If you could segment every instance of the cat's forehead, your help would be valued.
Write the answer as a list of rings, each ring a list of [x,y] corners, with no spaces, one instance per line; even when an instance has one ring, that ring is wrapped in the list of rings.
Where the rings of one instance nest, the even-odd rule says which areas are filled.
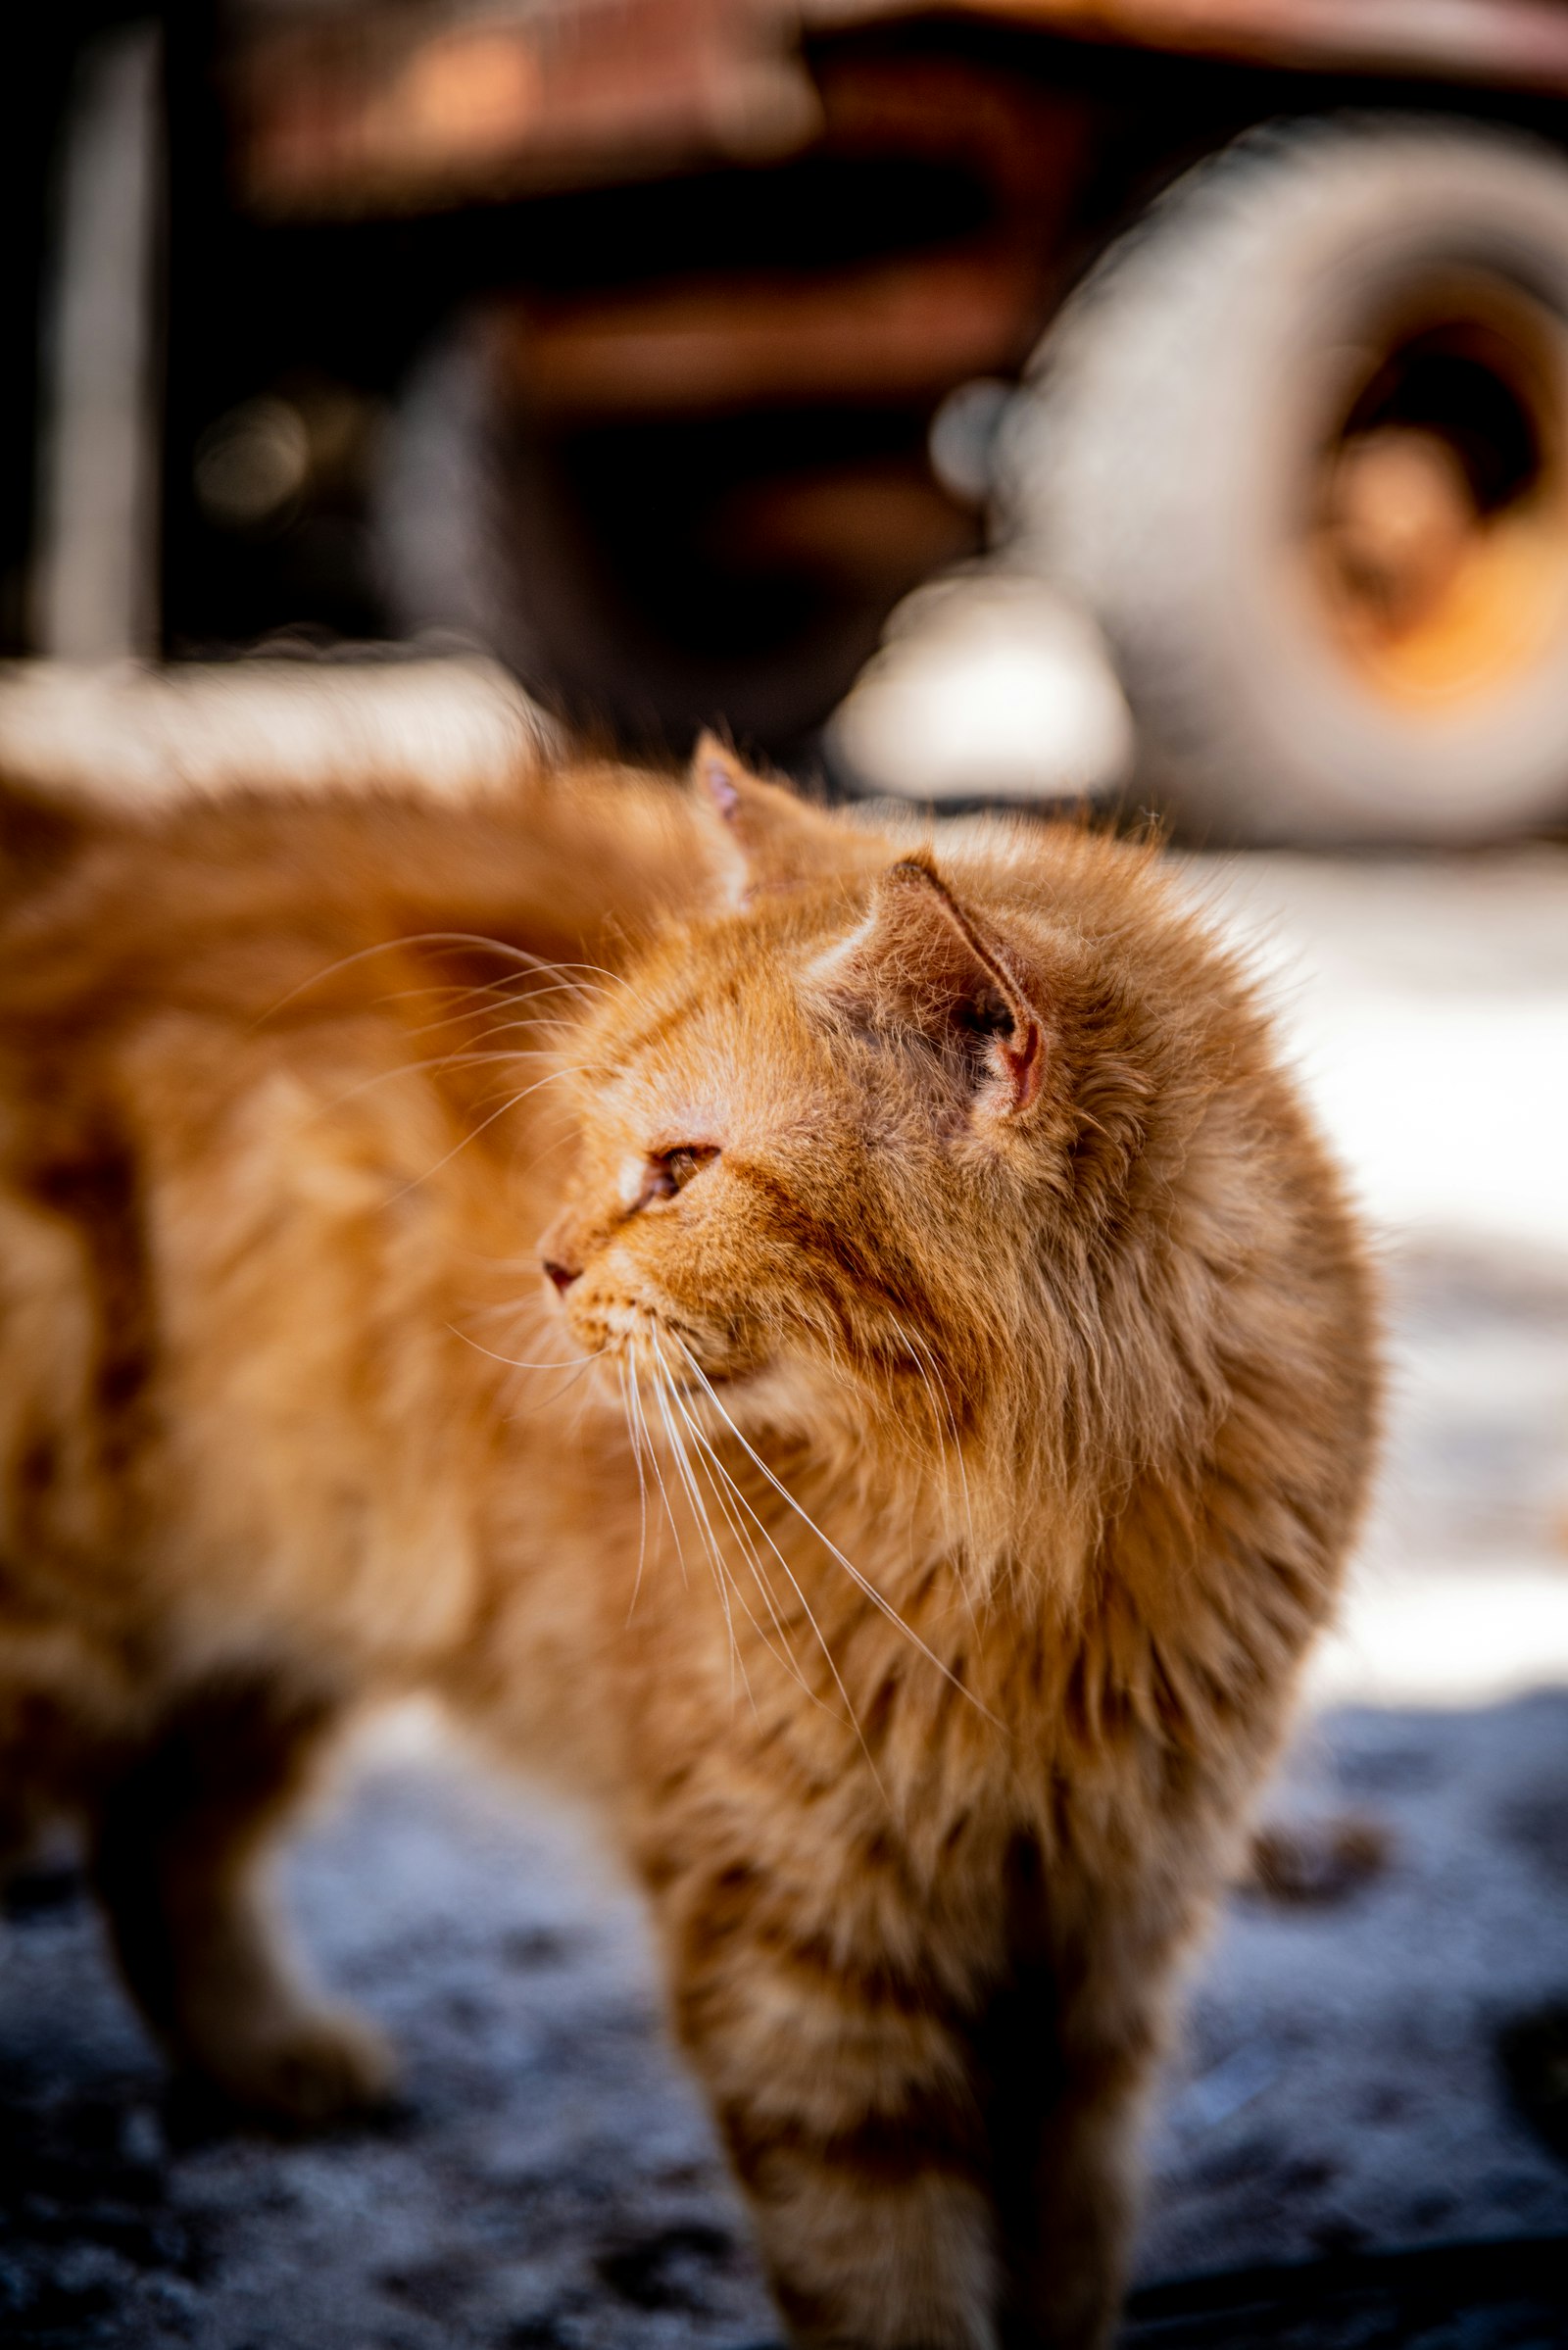
[[[755,948],[749,956],[725,940],[729,952],[689,953],[682,960],[636,975],[601,1017],[584,1073],[601,1114],[613,1123],[687,1122],[693,1133],[760,1129],[775,1123],[786,1106],[819,1086],[822,1074],[820,1045],[804,1006],[793,957],[783,960]]]

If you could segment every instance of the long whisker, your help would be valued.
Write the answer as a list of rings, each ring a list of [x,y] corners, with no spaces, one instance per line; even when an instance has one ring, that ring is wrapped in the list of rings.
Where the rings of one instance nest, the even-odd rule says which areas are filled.
[[[632,1392],[649,1462],[653,1469],[664,1511],[675,1544],[683,1585],[688,1582],[685,1554],[678,1523],[671,1505],[666,1485],[648,1424],[646,1411],[634,1363],[632,1373]]]
[[[515,1321],[528,1311],[544,1310],[545,1302],[542,1298],[536,1301],[526,1297],[511,1297],[489,1304],[470,1308],[468,1315],[470,1321],[479,1322],[507,1317]],[[481,1260],[490,1268],[507,1273],[538,1271],[537,1258],[525,1257]]]
[[[490,1064],[513,1064],[530,1059],[559,1060],[559,1047],[476,1048],[422,1056],[400,1063],[394,1074],[474,1067]]]
[[[543,1146],[526,1164],[520,1166],[517,1171],[523,1177],[531,1176],[553,1154],[578,1139],[575,1126],[570,1126],[547,1145]]]
[[[259,1014],[253,1027],[274,1017],[298,998],[355,966],[377,955],[422,946],[468,946],[522,964],[527,971],[554,975],[568,970],[584,971],[624,986],[623,976],[598,965],[555,963],[502,941],[472,932],[436,930],[378,941],[366,948],[337,958],[292,988]]]
[[[580,1073],[570,1069],[558,1069],[537,1080],[533,1084],[511,1096],[446,1151],[426,1170],[390,1197],[394,1200],[404,1198],[420,1184],[429,1180],[499,1119],[547,1085]]]
[[[719,1399],[704,1370],[678,1333],[671,1333],[712,1405],[761,1473],[851,1578],[865,1597],[895,1626],[958,1692],[990,1721],[997,1718],[927,1645],[877,1589],[817,1525],[736,1426]]]
[[[542,1048],[532,1051],[525,1049],[506,1049],[491,1053],[479,1052],[434,1055],[409,1059],[400,1059],[354,1082],[322,1103],[316,1103],[303,1113],[304,1119],[328,1116],[381,1084],[425,1072],[489,1062],[511,1064],[530,1058],[557,1059],[557,1048]],[[563,1076],[583,1074],[581,1068],[562,1069],[552,1073]]]
[[[530,1402],[509,1409],[508,1418],[518,1419],[551,1408],[558,1403],[585,1379],[589,1368],[606,1350],[602,1348],[590,1354],[552,1361],[535,1362],[503,1354],[485,1346],[456,1324],[449,1322],[446,1326],[448,1333],[488,1359],[513,1370],[534,1373],[563,1372],[568,1374],[556,1389],[541,1396],[537,1395]]]
[[[824,1635],[799,1582],[772,1534],[677,1393],[672,1389],[678,1407],[715,1473],[750,1517],[777,1560],[800,1604],[845,1706],[846,1713],[863,1748],[865,1743],[856,1711]],[[746,1552],[765,1595],[782,1639],[787,1640],[777,1614],[770,1584],[760,1572],[760,1559],[749,1538],[745,1543]],[[828,1711],[823,1699],[810,1688],[797,1667],[794,1675],[807,1694]],[[867,1760],[875,1777],[876,1773],[867,1748]],[[791,1650],[789,1663],[796,1664]]]
[[[791,1566],[769,1529],[721,1459],[710,1441],[690,1413],[685,1413],[690,1427],[712,1460],[713,1466],[752,1519],[773,1552],[795,1593],[819,1647],[871,1778],[883,1799],[891,1807],[891,1800],[858,1716],[825,1636]],[[832,1709],[796,1668],[795,1676],[805,1694],[831,1716]],[[670,1382],[670,1392],[679,1404],[678,1392]],[[793,1651],[788,1651],[790,1664],[794,1666]],[[753,1545],[746,1545],[755,1559]],[[771,1598],[770,1587],[763,1584]]]
[[[560,1386],[549,1394],[526,1404],[519,1404],[509,1411],[508,1418],[514,1421],[554,1407],[575,1388],[580,1388],[587,1377],[587,1364],[572,1370]],[[592,1391],[585,1388],[580,1397],[577,1415],[574,1426],[580,1429],[584,1407]]]
[[[563,1370],[588,1364],[600,1359],[608,1350],[605,1346],[588,1354],[557,1360],[536,1362],[505,1355],[486,1346],[450,1322],[446,1327],[453,1335],[489,1359],[512,1368],[533,1371]]]
[[[541,1004],[547,999],[566,994],[580,999],[583,991],[580,983],[571,982],[530,987],[523,993],[515,982],[508,990],[500,1003],[486,1008],[487,1014]],[[411,1038],[417,1038],[466,1022],[478,1025],[481,1015],[468,1007],[461,1007],[439,1017],[410,1025],[403,1032]],[[558,1013],[540,1014],[524,1010],[516,1019],[491,1020],[481,1031],[486,1036],[501,1034],[519,1027],[535,1027],[564,1024]]]
[[[628,1628],[634,1615],[645,1568],[648,1531],[648,1491],[642,1453],[642,1444],[628,1390],[628,1379],[635,1381],[635,1363],[625,1354],[618,1357],[617,1366],[623,1404],[638,1481],[640,1512],[638,1556],[633,1589],[626,1619]]]
[[[736,1639],[729,1595],[729,1583],[710,1517],[696,1485],[689,1459],[672,1421],[666,1397],[668,1380],[661,1362],[656,1364],[656,1393],[674,1463],[683,1483],[715,1570],[715,1586],[725,1621],[728,1638],[732,1676],[731,1694],[733,1700],[733,1676],[737,1665],[755,1714],[755,1701]]]
[[[735,1518],[722,1492],[702,1462],[710,1488],[753,1571],[783,1648],[782,1656],[769,1639],[747,1600],[743,1591],[726,1566],[707,1507],[693,1483],[687,1445],[667,1417],[669,1405],[691,1424],[655,1340],[654,1344],[662,1408],[665,1413],[666,1426],[695,1507],[699,1512],[716,1571],[767,1651],[796,1679],[808,1696],[813,1694],[801,1678],[771,1591],[743,1527]],[[755,1715],[755,1699],[737,1644],[736,1654]],[[726,1616],[733,1640],[733,1620],[726,1605]],[[724,1471],[725,1482],[734,1486]]]
[[[665,1381],[670,1401],[698,1448],[697,1460],[725,1520],[738,1542],[793,1669],[794,1660],[772,1588],[743,1518],[736,1514],[735,1500],[755,1519],[756,1515],[709,1439],[691,1413],[673,1381]]]

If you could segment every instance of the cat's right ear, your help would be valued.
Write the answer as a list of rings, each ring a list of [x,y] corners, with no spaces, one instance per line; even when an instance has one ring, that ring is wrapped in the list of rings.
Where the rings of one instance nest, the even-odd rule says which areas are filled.
[[[708,731],[698,740],[690,774],[716,894],[723,905],[740,909],[759,892],[819,879],[861,863],[867,853],[862,840],[788,789],[752,773],[733,750]]]
[[[820,967],[818,977],[839,1007],[877,1032],[920,1035],[959,1076],[974,1115],[989,1121],[1013,1121],[1032,1108],[1041,1092],[1049,1049],[1046,1020],[1010,952],[959,904],[925,855],[905,858],[878,876],[863,926]]]

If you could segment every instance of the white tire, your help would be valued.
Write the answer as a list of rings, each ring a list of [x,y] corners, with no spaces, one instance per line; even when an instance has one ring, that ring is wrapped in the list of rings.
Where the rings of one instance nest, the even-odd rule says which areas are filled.
[[[1002,550],[1076,597],[1105,632],[1140,733],[1139,781],[1169,801],[1190,832],[1237,839],[1457,841],[1518,830],[1568,813],[1568,162],[1546,146],[1489,126],[1349,117],[1259,130],[1188,175],[1102,263],[1052,324],[1004,428],[997,471]],[[1320,506],[1325,465],[1342,463],[1367,384],[1415,383],[1430,407],[1447,381],[1487,410],[1486,367],[1498,369],[1498,418],[1513,400],[1536,459],[1494,509],[1480,489],[1460,580],[1487,624],[1470,634],[1440,600],[1419,625],[1365,627],[1353,597],[1326,590]],[[1477,377],[1433,371],[1475,336]],[[1515,382],[1508,336],[1522,344]]]

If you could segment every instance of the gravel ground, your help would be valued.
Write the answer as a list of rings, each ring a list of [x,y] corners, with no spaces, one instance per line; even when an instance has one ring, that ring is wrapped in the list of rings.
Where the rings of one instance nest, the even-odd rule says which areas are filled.
[[[1568,2165],[1526,2112],[1545,2077],[1516,2024],[1568,1997],[1568,1157],[1560,1149],[1564,1055],[1542,1062],[1543,1039],[1568,1039],[1568,859],[1411,868],[1260,859],[1217,878],[1229,904],[1294,969],[1313,971],[1292,1000],[1304,1064],[1387,1237],[1398,1377],[1389,1474],[1343,1635],[1324,1655],[1312,1711],[1271,1807],[1310,1852],[1348,1822],[1359,1861],[1297,1898],[1239,1890],[1195,1973],[1189,2027],[1160,2102],[1127,2344],[1534,2350],[1568,2343]],[[636,1905],[594,1868],[576,1831],[466,1770],[412,1720],[385,1733],[289,1861],[289,1899],[320,1971],[391,2029],[406,2057],[404,2102],[382,2126],[306,2144],[238,2133],[167,2081],[122,1999],[76,1876],[65,1861],[14,1884],[0,1930],[0,2340],[24,2350],[191,2344],[209,2350],[760,2350],[777,2336],[703,2112],[661,2038],[657,1986]],[[1444,1027],[1444,990],[1457,1008],[1448,1026],[1494,1083],[1525,1027],[1536,1083],[1492,1129],[1495,1186],[1475,1159],[1472,1111],[1449,1105],[1450,1157],[1434,1167],[1431,1135],[1446,1132],[1430,1056],[1409,1076],[1403,1045]],[[1381,1036],[1385,1084],[1334,1092],[1347,1034],[1364,1060]]]

